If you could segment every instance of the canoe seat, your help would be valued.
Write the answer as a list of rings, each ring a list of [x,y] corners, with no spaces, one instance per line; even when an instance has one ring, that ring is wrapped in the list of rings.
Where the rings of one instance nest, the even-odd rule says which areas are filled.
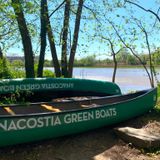
[[[61,112],[61,110],[52,106],[44,104],[41,105],[41,106],[46,109],[54,112]]]

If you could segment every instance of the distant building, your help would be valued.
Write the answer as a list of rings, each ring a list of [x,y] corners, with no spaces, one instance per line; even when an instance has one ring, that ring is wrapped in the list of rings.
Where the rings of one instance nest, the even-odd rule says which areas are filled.
[[[25,61],[24,60],[24,56],[6,56],[7,59],[11,62],[17,60]],[[36,60],[34,61],[38,61],[39,57],[37,56],[33,58]]]
[[[22,56],[6,56],[7,59],[11,62],[17,60],[19,60],[24,61],[24,57]]]

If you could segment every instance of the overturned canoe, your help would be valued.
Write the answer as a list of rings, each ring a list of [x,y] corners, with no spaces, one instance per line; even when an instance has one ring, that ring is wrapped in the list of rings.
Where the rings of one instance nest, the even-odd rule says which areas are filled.
[[[45,101],[49,101],[51,97],[52,98],[71,96],[101,96],[116,95],[120,95],[121,91],[119,87],[115,83],[99,81],[95,80],[80,79],[70,78],[34,78],[36,79],[31,78],[29,79],[15,79],[1,80],[0,83],[0,98],[3,98],[5,94],[6,95],[11,93],[20,92],[30,92],[34,93],[34,97],[29,95],[28,99],[33,102],[36,101],[36,102],[44,100]],[[24,94],[25,93],[21,94],[24,95]],[[33,100],[31,99],[34,98]]]
[[[121,122],[142,114],[153,108],[155,106],[157,98],[157,92],[156,88],[144,91],[140,91],[135,93],[124,95],[118,95],[93,98],[89,98],[84,100],[77,100],[71,97],[67,100],[60,102],[33,103],[22,105],[23,104],[15,105],[5,105],[0,107],[0,146],[4,146],[36,141],[57,137],[71,134],[78,133],[97,128]]]

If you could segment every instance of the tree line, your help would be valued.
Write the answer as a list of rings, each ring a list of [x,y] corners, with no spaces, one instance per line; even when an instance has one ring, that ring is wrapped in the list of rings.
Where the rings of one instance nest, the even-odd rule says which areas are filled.
[[[75,59],[74,63],[74,67],[113,67],[114,63],[114,61],[112,57],[111,56],[107,56],[107,54],[104,54],[104,57],[109,57],[107,58],[100,59],[96,54],[92,54],[94,55],[89,55],[85,57],[79,59]],[[123,50],[118,54],[117,53],[116,58],[117,60],[118,66],[136,66],[140,66],[142,65],[136,57],[128,52],[127,50]],[[155,67],[156,66],[160,66],[160,49],[159,49],[152,53],[152,61]],[[144,65],[149,66],[149,55],[143,53],[138,56],[141,58]],[[44,66],[47,67],[52,67],[52,61],[48,60],[45,60],[45,62]]]
[[[107,56],[108,58],[99,59],[96,55],[97,54],[92,54],[94,55],[89,55],[85,57],[78,59],[75,58],[74,63],[74,67],[113,67],[114,63],[114,61],[112,57],[111,56]],[[136,66],[141,66],[141,64],[137,59],[136,57],[131,54],[126,50],[122,50],[119,54],[116,55],[117,62],[119,67],[124,66],[125,67]],[[159,49],[152,53],[152,59],[154,66],[160,67],[160,49]],[[21,59],[11,60],[8,59],[6,60],[11,62],[13,66],[21,67],[24,68],[24,62],[21,57]],[[148,54],[140,54],[139,56],[142,60],[143,64],[149,66],[149,58]],[[44,62],[44,67],[51,67],[53,66],[52,62],[53,64],[52,60],[49,60],[45,59]],[[39,57],[36,57],[35,62],[35,66],[39,67],[38,66]],[[106,55],[108,54],[104,54],[104,58]]]

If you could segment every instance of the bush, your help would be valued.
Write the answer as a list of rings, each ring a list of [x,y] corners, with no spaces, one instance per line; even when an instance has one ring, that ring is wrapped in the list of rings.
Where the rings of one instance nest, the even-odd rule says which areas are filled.
[[[31,97],[34,93],[30,91],[17,91],[19,90],[16,91],[13,93],[5,95],[2,97],[0,97],[0,105],[9,104],[18,104],[16,103],[20,104],[24,104],[28,103],[28,97]]]
[[[43,72],[43,77],[55,77],[54,73],[52,71],[45,69]]]
[[[21,69],[12,68],[11,71],[11,78],[15,78],[13,79],[20,78],[25,78],[25,71]]]
[[[5,79],[12,78],[12,75],[10,69],[10,63],[5,59],[7,58],[0,58],[0,79]]]
[[[15,62],[11,64],[6,58],[0,58],[0,79],[10,79],[15,78],[13,79],[20,78],[25,78],[25,74],[24,65],[23,67],[22,63],[19,63],[22,61],[15,61]],[[43,73],[43,77],[55,77],[54,72],[51,71],[47,69],[44,69]],[[38,66],[36,64],[35,66],[35,73],[36,75],[37,71]],[[38,75],[34,76],[37,77],[37,76]]]
[[[55,77],[54,72],[53,72],[50,70],[43,68],[43,77]],[[37,77],[38,65],[39,64],[36,64],[34,65],[35,77]]]

